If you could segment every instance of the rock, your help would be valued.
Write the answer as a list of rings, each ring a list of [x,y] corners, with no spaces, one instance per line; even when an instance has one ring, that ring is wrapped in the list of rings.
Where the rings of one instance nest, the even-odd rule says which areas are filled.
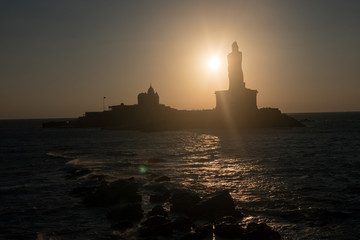
[[[247,240],[281,240],[281,238],[280,234],[276,231],[274,230],[265,223],[261,223],[259,224],[252,222],[247,225],[247,227],[244,232],[244,239]]]
[[[131,221],[127,220],[122,220],[124,221],[120,221],[115,223],[111,225],[112,228],[120,230],[124,230],[130,228],[132,228],[134,225]]]
[[[103,207],[119,204],[133,203],[141,201],[141,195],[138,194],[138,186],[134,181],[130,180],[124,180],[123,179],[107,184],[103,184],[97,187],[95,191],[84,198],[84,203],[90,207],[94,207],[105,206]]]
[[[92,174],[94,175],[90,175],[90,179],[97,180],[95,181],[102,182],[106,182],[106,176],[102,174]]]
[[[207,238],[205,239],[210,239],[209,237],[205,238],[207,237],[202,234],[197,232],[191,232],[189,233],[188,233],[179,239],[182,240],[201,240]]]
[[[215,225],[218,224],[233,224],[237,223],[237,221],[235,217],[231,216],[225,216],[223,217],[222,217],[218,219],[215,220]]]
[[[170,181],[170,178],[166,176],[163,176],[159,177],[154,180],[155,182],[159,182]]]
[[[310,122],[314,121],[306,118],[301,120],[299,121],[301,122]]]
[[[192,222],[190,218],[185,216],[180,216],[177,218],[172,222],[173,228],[179,231],[188,232],[191,230]]]
[[[170,221],[167,217],[161,216],[152,216],[150,217],[143,222],[142,223],[143,226],[151,227],[155,226],[162,225],[170,223]]]
[[[164,184],[160,183],[150,182],[146,184],[145,183],[144,188],[146,188],[148,190],[155,191],[153,192],[160,193],[170,193],[170,192],[167,187]]]
[[[219,224],[216,224],[215,227],[214,231],[216,236],[218,236],[228,238],[242,238],[242,237],[244,230],[241,226],[236,223],[223,223]]]
[[[171,212],[176,213],[185,213],[183,214],[189,213],[190,208],[200,202],[201,198],[194,193],[189,191],[181,191],[174,193],[170,199],[170,208]]]
[[[70,171],[69,171],[67,175],[65,176],[67,179],[71,179],[81,177],[89,174],[92,172],[88,169],[74,169]]]
[[[132,220],[138,220],[142,219],[143,215],[143,212],[140,203],[127,203],[129,204],[125,204],[117,205],[109,209],[106,215],[109,220],[116,222],[120,222]]]
[[[153,203],[160,203],[164,202],[169,199],[170,195],[170,192],[164,192],[166,193],[155,194],[151,194],[150,197],[150,202]]]
[[[168,235],[172,234],[173,230],[172,225],[167,217],[161,216],[151,216],[143,222],[141,223],[142,227],[138,229],[141,238],[142,237],[150,237],[162,235]]]
[[[214,231],[214,227],[213,224],[205,224],[207,225],[203,225],[195,228],[195,232],[199,233],[204,237],[202,238],[207,238],[212,237]]]
[[[92,194],[98,190],[96,189],[98,189],[107,184],[105,180],[89,179],[90,180],[83,181],[80,185],[80,186],[73,188],[70,192],[71,195],[78,197],[86,197]]]
[[[76,187],[70,191],[70,194],[77,197],[83,197],[88,195],[92,193],[95,189],[95,187],[93,186],[78,186],[80,187]]]
[[[204,199],[200,202],[192,207],[189,215],[195,219],[201,219],[214,220],[220,218],[224,216],[236,216],[236,212],[233,199],[227,190],[217,192],[211,195]]]
[[[147,215],[148,216],[162,216],[167,217],[168,215],[168,214],[161,205],[158,205],[154,207]]]

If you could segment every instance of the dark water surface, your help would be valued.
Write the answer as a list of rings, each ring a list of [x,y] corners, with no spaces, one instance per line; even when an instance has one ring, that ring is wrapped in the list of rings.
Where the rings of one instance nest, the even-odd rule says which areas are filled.
[[[147,133],[128,131],[116,131],[93,129],[41,129],[42,120],[0,120],[0,239],[113,239],[122,234],[111,228],[102,210],[86,208],[79,199],[68,194],[79,182],[92,175],[98,174],[105,175],[109,181],[133,176],[143,183],[147,182],[150,175],[156,174],[170,176],[173,187],[193,189],[201,196],[216,190],[228,189],[245,216],[244,221],[254,221],[265,222],[280,232],[284,239],[360,239],[360,113],[311,113],[291,115],[299,119],[310,119],[304,128],[270,129],[257,129],[245,130],[235,133],[222,130],[196,130]],[[77,178],[65,177],[68,171],[75,168],[90,169],[90,174]],[[145,196],[144,203],[145,210],[148,203]]]

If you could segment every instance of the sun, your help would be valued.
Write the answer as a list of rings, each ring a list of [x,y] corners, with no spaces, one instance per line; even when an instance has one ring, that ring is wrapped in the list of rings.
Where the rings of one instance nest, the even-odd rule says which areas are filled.
[[[215,56],[211,57],[208,60],[208,68],[213,71],[217,70],[220,66],[220,62],[221,63],[219,58]]]

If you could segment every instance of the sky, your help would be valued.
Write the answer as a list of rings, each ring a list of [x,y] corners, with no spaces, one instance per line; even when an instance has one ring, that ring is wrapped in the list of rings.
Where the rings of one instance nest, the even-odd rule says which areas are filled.
[[[243,55],[243,68],[246,87],[258,90],[258,107],[275,107],[286,113],[301,112],[321,112],[360,111],[360,13],[360,1],[324,0],[305,1],[272,0],[215,1],[211,0],[177,1],[154,0],[140,1],[93,1],[89,0],[65,1],[46,0],[40,1],[2,0],[0,4],[0,119],[79,117],[88,111],[102,111],[104,95],[106,107],[121,104],[136,104],[138,93],[147,91],[151,84],[160,97],[160,103],[179,109],[211,109],[215,107],[215,91],[228,89],[227,64],[226,56],[231,50],[231,44],[236,40]],[[207,62],[211,56],[217,56],[221,63],[216,71],[208,68]]]

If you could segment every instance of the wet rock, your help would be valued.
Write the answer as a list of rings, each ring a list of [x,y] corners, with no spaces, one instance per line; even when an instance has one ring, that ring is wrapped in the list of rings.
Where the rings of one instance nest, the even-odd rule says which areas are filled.
[[[150,237],[162,235],[168,235],[172,234],[173,230],[172,224],[168,218],[163,216],[157,216],[152,216],[147,219],[143,222],[140,224],[142,225],[140,229],[139,230],[140,237]]]
[[[145,187],[148,191],[149,190],[153,191],[157,193],[162,193],[169,192],[168,188],[162,183],[148,182],[148,183],[144,185],[144,189]]]
[[[201,219],[214,220],[220,218],[224,216],[236,216],[236,212],[233,199],[227,190],[217,192],[207,197],[197,204],[193,206],[190,212],[190,216],[196,219]]]
[[[192,222],[190,218],[185,216],[180,216],[177,218],[172,222],[173,228],[179,231],[185,232],[189,232],[191,230]]]
[[[314,121],[306,118],[305,119],[301,119],[300,122],[312,122]]]
[[[151,194],[150,197],[150,202],[153,203],[160,203],[164,202],[169,199],[170,196],[170,192],[169,191],[165,191],[167,192],[159,193]]]
[[[128,220],[122,220],[124,221],[120,221],[112,224],[111,227],[115,229],[122,230],[129,229],[127,228],[132,228],[134,226],[133,222],[132,222]]]
[[[244,230],[241,226],[236,223],[219,223],[221,224],[216,224],[215,227],[214,231],[216,236],[224,237],[225,238],[241,238],[243,234]]]
[[[90,174],[91,172],[90,170],[85,168],[86,169],[74,169],[68,172],[68,173],[65,177],[68,179],[72,179],[84,176]]]
[[[162,216],[167,217],[168,215],[168,214],[161,205],[158,205],[154,207],[147,215],[148,216]]]
[[[94,175],[90,175],[90,179],[92,179],[99,182],[106,182],[106,176],[102,174],[92,174]]]
[[[97,189],[107,184],[106,181],[102,180],[90,179],[91,180],[84,181],[78,186],[74,188],[70,191],[70,194],[77,197],[86,197],[92,194],[97,191]]]
[[[216,224],[233,224],[237,223],[237,221],[235,217],[231,216],[226,216],[222,217],[216,220],[215,223]]]
[[[187,233],[187,234],[180,238],[180,240],[201,240],[206,238],[207,239],[212,239],[208,237],[207,237],[200,233],[196,232],[190,232],[192,233]]]
[[[143,212],[140,203],[127,203],[129,204],[125,204],[117,205],[109,209],[106,215],[109,220],[120,223],[124,221],[136,220],[140,220],[143,216]]]
[[[142,223],[143,226],[152,227],[156,225],[162,225],[170,223],[170,221],[167,217],[161,216],[152,216],[150,217],[143,222]]]
[[[138,192],[138,187],[135,181],[131,180],[124,180],[123,179],[107,184],[103,184],[95,189],[93,193],[90,194],[84,198],[84,203],[89,206],[92,207],[106,206],[110,206],[118,204],[122,204],[140,202],[141,200],[141,196]]]
[[[214,228],[213,224],[207,224],[205,225],[199,226],[195,228],[195,232],[199,233],[201,234],[203,238],[208,238],[213,236]]]
[[[247,227],[244,232],[244,239],[247,240],[281,240],[281,238],[280,234],[276,231],[274,230],[265,223],[259,223],[261,224],[253,223],[249,223],[247,226]]]
[[[201,198],[194,193],[189,191],[179,191],[174,193],[170,199],[170,208],[171,212],[176,213],[185,213],[183,214],[189,213],[191,207],[195,206],[196,204],[200,202]]]
[[[170,181],[170,178],[166,176],[161,176],[157,178],[153,181],[157,182],[161,182]]]
[[[80,187],[76,187],[70,191],[70,194],[77,197],[81,197],[86,196],[93,192],[95,188],[92,186],[78,186]]]

